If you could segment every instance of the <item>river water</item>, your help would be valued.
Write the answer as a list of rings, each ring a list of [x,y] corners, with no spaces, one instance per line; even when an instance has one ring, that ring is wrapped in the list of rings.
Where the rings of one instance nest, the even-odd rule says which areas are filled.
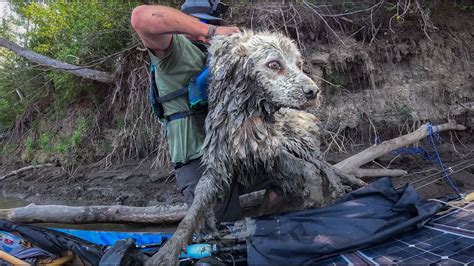
[[[29,204],[30,203],[26,201],[18,198],[12,197],[4,197],[0,196],[0,209],[5,209],[21,207],[25,206]]]
[[[111,224],[107,223],[95,224],[81,224],[75,225],[67,224],[45,223],[35,224],[35,225],[45,227],[56,228],[79,229],[87,230],[108,231],[138,232],[173,232],[177,228],[173,225],[169,226],[161,226],[145,225],[123,224]],[[5,209],[22,207],[27,205],[30,203],[19,198],[11,197],[4,197],[0,196],[0,209]]]

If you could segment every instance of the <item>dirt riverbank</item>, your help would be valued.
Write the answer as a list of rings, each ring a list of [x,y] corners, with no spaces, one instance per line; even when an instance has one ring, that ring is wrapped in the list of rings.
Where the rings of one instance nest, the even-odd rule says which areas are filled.
[[[134,206],[148,206],[160,204],[168,204],[181,203],[183,200],[175,185],[173,169],[151,169],[148,164],[130,163],[106,169],[102,169],[92,165],[79,167],[74,172],[66,170],[60,167],[47,167],[23,172],[0,181],[0,188],[4,196],[11,196],[38,204],[59,204],[75,206],[84,205],[111,205],[118,204]],[[392,179],[396,186],[402,186],[411,182],[425,198],[434,198],[452,194],[452,190],[441,177],[439,166],[417,154],[405,154],[401,155],[389,154],[378,159],[368,167],[387,166],[406,170],[410,173],[406,176]],[[439,146],[440,156],[446,167],[451,167],[451,175],[462,192],[474,192],[474,144],[469,144],[465,146],[446,143]],[[346,158],[348,154],[331,153],[326,156],[329,162],[334,163]],[[368,182],[376,181],[376,178],[364,179]],[[432,150],[427,146],[426,151],[432,154]],[[8,171],[1,170],[0,175]]]

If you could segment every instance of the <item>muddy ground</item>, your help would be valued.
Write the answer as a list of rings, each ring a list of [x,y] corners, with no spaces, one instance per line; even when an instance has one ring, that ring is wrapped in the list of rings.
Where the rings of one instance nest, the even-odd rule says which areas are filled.
[[[11,196],[23,199],[29,202],[40,204],[89,205],[101,205],[118,204],[134,206],[146,206],[166,203],[168,204],[179,203],[183,201],[174,183],[173,169],[150,169],[148,164],[131,163],[124,165],[115,166],[108,169],[101,169],[96,166],[90,165],[67,171],[61,167],[49,167],[23,172],[0,181],[0,189],[4,196]],[[409,175],[392,179],[397,188],[411,182],[425,198],[435,198],[452,194],[452,190],[443,179],[433,181],[441,177],[439,166],[417,154],[407,154],[401,155],[389,154],[380,158],[368,166],[376,168],[376,164],[407,170]],[[450,142],[438,146],[441,157],[447,168],[451,166],[453,171],[451,175],[462,192],[474,192],[474,143],[454,145]],[[340,153],[329,153],[326,158],[329,162],[334,163],[346,158],[350,154]],[[430,154],[434,154],[428,143],[424,143],[425,148]],[[364,179],[368,182],[376,181],[376,178]],[[9,171],[0,169],[0,176]],[[422,177],[426,180],[419,181]],[[363,146],[356,149],[361,150]],[[357,153],[355,149],[352,153]]]

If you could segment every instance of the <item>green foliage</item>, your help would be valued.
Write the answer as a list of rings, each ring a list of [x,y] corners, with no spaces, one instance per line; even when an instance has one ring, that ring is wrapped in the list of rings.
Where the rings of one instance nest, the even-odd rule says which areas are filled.
[[[466,3],[468,2],[459,1],[459,4],[458,1],[455,1],[454,3],[455,7],[459,8],[461,11],[466,12],[473,12],[474,10],[474,4]]]
[[[328,81],[334,85],[332,86],[331,87],[331,92],[334,93],[340,93],[342,90],[347,84],[347,82],[344,77],[341,73],[336,72],[329,75],[328,76]]]
[[[9,3],[15,15],[3,17],[0,26],[0,35],[29,49],[52,58],[71,63],[110,72],[114,70],[116,62],[114,57],[110,56],[131,46],[135,41],[130,24],[130,15],[133,8],[138,5],[138,1],[29,1],[14,0]],[[16,119],[30,103],[44,96],[48,93],[54,93],[54,107],[50,109],[52,117],[57,112],[63,112],[73,102],[78,100],[88,92],[93,91],[98,85],[88,80],[82,80],[70,74],[54,70],[46,70],[36,64],[29,62],[10,52],[5,49],[0,49],[0,123],[7,127],[11,127]]]
[[[103,155],[107,155],[109,153],[113,150],[113,147],[111,143],[107,141],[102,141],[99,146],[100,151]]]
[[[16,146],[12,144],[4,144],[0,150],[0,156],[10,156],[15,152],[16,148]]]
[[[75,129],[72,134],[70,140],[70,148],[72,149],[76,149],[77,147],[83,139],[88,128],[89,128],[89,124],[85,117],[80,117],[76,123],[76,125]]]
[[[51,133],[47,132],[40,134],[39,142],[38,145],[40,149],[48,153],[51,153],[53,150],[52,143],[53,136]]]
[[[118,129],[124,128],[125,124],[125,119],[121,117],[122,118],[117,118],[116,121],[116,128],[120,128]]]
[[[64,134],[60,132],[50,133],[52,132],[45,132],[41,133],[36,141],[31,135],[25,141],[25,152],[29,157],[36,152],[48,156],[46,157],[54,156],[59,159],[68,158],[78,156],[78,150],[86,135],[90,127],[90,122],[86,117],[80,116],[75,122],[74,130],[69,134]],[[34,157],[29,159],[35,159]]]
[[[408,120],[412,119],[412,114],[411,116],[412,109],[408,106],[404,104],[401,106],[396,105],[397,110],[399,115],[402,120]]]

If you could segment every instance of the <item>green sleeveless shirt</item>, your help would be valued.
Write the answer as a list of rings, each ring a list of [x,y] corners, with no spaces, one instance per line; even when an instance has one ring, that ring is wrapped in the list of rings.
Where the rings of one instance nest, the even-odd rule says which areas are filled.
[[[156,65],[156,71],[155,78],[159,95],[163,96],[186,86],[191,78],[193,76],[202,70],[205,64],[205,54],[190,41],[181,35],[174,34],[171,45],[166,54],[162,59],[156,57],[153,53],[149,52],[152,63]],[[202,146],[205,135],[204,123],[206,114],[197,114],[184,118],[170,121],[167,126],[167,137],[171,159],[174,164],[181,163],[186,163],[190,160],[198,158],[202,155]],[[163,103],[164,115],[168,115],[189,110],[187,95],[183,95],[170,101]]]

